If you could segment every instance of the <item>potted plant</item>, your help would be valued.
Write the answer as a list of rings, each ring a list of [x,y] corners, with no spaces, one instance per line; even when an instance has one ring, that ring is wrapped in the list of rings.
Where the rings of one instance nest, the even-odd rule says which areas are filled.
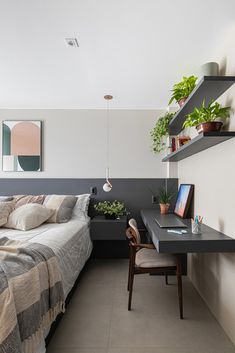
[[[170,100],[169,103],[170,104],[174,101],[178,102],[178,103],[181,108],[184,104],[186,100],[195,87],[196,85],[197,77],[193,75],[188,77],[183,77],[182,81],[181,81],[178,83],[174,84],[172,91],[173,92]]]
[[[170,204],[170,202],[173,196],[173,194],[169,192],[165,189],[160,189],[159,193],[158,198],[160,209],[160,213],[163,214],[167,214],[169,210]]]
[[[164,142],[164,137],[169,136],[169,134],[168,130],[169,124],[175,114],[167,112],[166,114],[158,119],[154,127],[151,131],[150,133],[152,140],[152,149],[154,153],[158,153],[165,149],[166,145],[165,140]]]
[[[205,132],[209,132],[220,131],[223,125],[223,122],[217,120],[220,119],[224,119],[230,116],[229,115],[229,114],[231,107],[222,107],[219,103],[212,100],[206,107],[205,105],[205,101],[203,101],[202,106],[199,108],[194,108],[193,112],[187,115],[187,119],[185,121],[183,125],[183,127],[191,127],[195,126],[198,132],[198,133]]]
[[[126,214],[127,214],[126,209],[124,203],[116,200],[112,202],[110,201],[99,202],[99,203],[94,205],[95,210],[99,213],[103,214],[105,217],[106,218],[113,219],[117,219]]]

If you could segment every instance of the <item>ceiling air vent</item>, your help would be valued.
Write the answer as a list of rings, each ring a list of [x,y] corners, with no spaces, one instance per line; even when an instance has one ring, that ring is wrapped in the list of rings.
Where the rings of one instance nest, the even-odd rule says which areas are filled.
[[[79,46],[77,38],[65,38],[65,40],[68,46],[71,47],[79,47]]]

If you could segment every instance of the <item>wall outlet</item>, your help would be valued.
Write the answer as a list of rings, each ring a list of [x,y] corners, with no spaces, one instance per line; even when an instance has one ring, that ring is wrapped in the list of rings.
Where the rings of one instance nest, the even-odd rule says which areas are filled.
[[[153,195],[152,196],[152,204],[157,204],[158,203],[157,196]]]

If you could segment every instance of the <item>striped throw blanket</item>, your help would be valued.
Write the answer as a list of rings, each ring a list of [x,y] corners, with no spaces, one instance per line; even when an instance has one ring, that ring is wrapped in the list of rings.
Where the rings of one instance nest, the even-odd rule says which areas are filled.
[[[64,297],[59,266],[55,255],[49,247],[35,243],[22,241],[10,240],[6,237],[0,239],[0,353],[33,353],[38,344],[44,339],[44,334],[59,313],[64,311]]]

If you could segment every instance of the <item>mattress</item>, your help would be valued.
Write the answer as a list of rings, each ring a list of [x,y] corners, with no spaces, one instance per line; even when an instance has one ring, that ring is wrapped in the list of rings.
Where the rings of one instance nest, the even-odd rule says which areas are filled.
[[[60,267],[65,296],[67,297],[84,265],[91,253],[92,247],[92,243],[90,237],[90,223],[89,219],[86,221],[81,221],[74,217],[69,222],[58,224],[46,223],[41,226],[29,231],[23,231],[1,228],[0,231],[0,237],[6,236],[10,239],[26,240],[30,242],[36,242],[50,247],[54,252],[57,257]],[[43,341],[42,344],[37,351],[37,353],[45,352],[45,344]]]

